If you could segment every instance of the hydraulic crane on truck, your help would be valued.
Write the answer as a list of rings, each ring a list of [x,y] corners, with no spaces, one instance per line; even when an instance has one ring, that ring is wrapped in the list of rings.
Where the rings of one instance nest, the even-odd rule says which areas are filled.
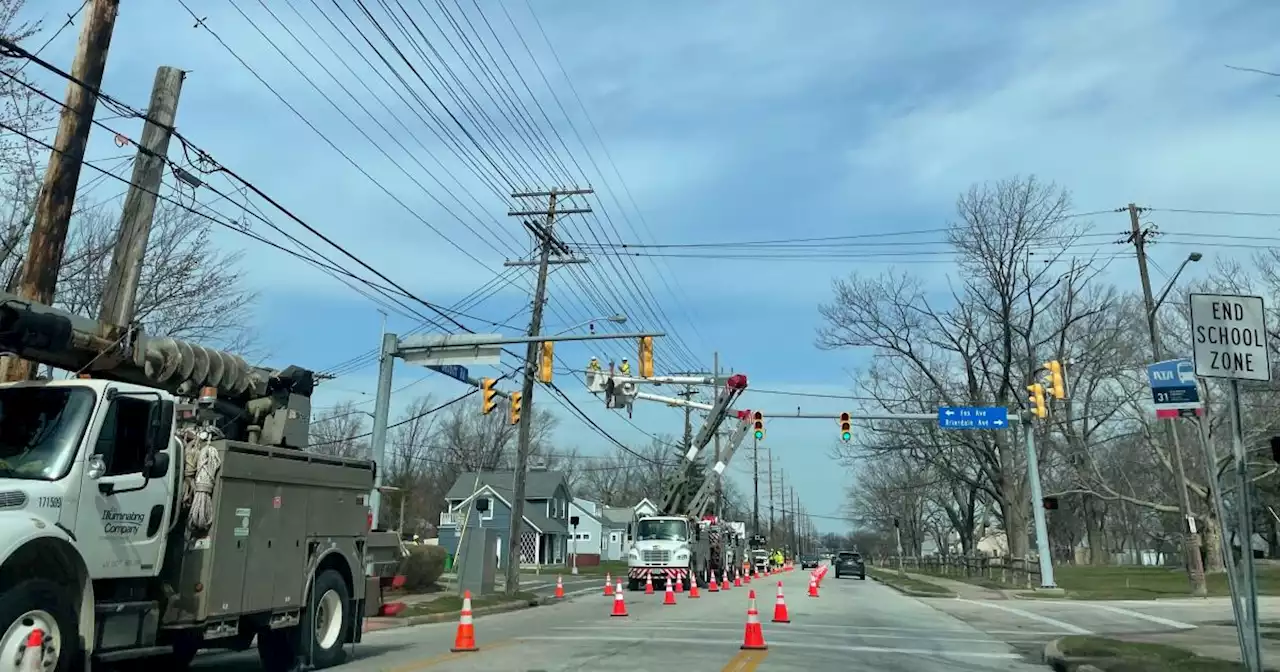
[[[634,589],[645,578],[656,578],[661,581],[691,579],[705,585],[712,574],[721,575],[737,565],[734,554],[736,532],[732,524],[707,519],[706,513],[712,501],[718,480],[750,426],[750,412],[734,412],[732,406],[747,388],[747,377],[739,373],[723,379],[677,376],[638,378],[588,371],[588,388],[606,394],[612,407],[631,404],[635,398],[708,411],[707,419],[685,452],[685,464],[667,484],[657,515],[641,517],[636,524],[635,542],[628,553],[629,585]],[[711,384],[719,386],[716,398],[711,404],[638,392],[639,384]],[[700,472],[696,467],[702,454],[732,414],[739,422],[730,432],[727,449],[722,451],[712,469]],[[694,486],[700,474],[702,480],[695,491]]]

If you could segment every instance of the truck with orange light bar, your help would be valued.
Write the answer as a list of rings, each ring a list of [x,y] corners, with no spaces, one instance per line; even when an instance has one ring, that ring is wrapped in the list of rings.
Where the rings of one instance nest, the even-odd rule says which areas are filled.
[[[41,670],[91,670],[103,663],[138,660],[165,670],[183,670],[201,648],[247,649],[256,641],[262,667],[269,672],[334,666],[344,660],[349,645],[361,640],[363,618],[380,607],[382,577],[401,560],[398,534],[370,531],[369,502],[376,464],[307,452],[313,372],[294,366],[276,370],[249,365],[241,356],[170,338],[147,336],[140,327],[105,324],[0,292],[0,352],[72,374],[64,380],[43,379],[0,384],[0,661],[19,661],[33,631],[42,630]]]

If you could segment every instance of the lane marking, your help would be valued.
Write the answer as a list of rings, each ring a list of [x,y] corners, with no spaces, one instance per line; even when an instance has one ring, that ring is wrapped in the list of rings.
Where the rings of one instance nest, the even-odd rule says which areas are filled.
[[[978,630],[974,628],[923,628],[884,626],[853,626],[822,624],[803,624],[794,622],[786,626],[786,630],[798,630],[811,629],[853,631],[866,630],[887,631],[908,633],[912,632],[971,634]],[[664,620],[655,623],[670,625],[723,626],[739,630],[743,625],[735,621],[704,621]],[[1071,631],[1054,630],[1046,631],[1011,630],[980,630],[989,634],[1010,634],[1051,635],[1076,634]],[[596,623],[599,621],[582,621],[583,625]],[[644,623],[644,620],[637,620],[629,627],[636,627],[634,623]]]
[[[793,648],[816,649],[844,652],[896,653],[908,655],[927,656],[934,656],[942,658],[957,657],[969,657],[1012,660],[1021,659],[1021,655],[1017,653],[939,650],[830,644],[807,642],[783,642],[769,643],[770,648]],[[653,642],[654,638],[623,637],[559,636],[542,636],[520,637],[520,641],[531,642],[570,641],[619,642],[638,643]],[[737,640],[723,640],[680,638],[661,638],[661,643],[678,643],[696,645],[709,645],[740,646],[741,642]],[[994,645],[1003,643],[991,639]]]
[[[956,598],[956,601],[977,605],[1002,611],[1046,624],[1073,634],[1088,635],[1094,634],[1092,631],[1072,624],[1028,611],[1011,607],[988,601],[981,601]]]
[[[402,664],[388,669],[387,672],[418,672],[453,660],[481,655],[490,650],[509,646],[516,643],[517,639],[507,639],[481,645],[479,652],[463,652],[457,653],[449,652]]]
[[[768,655],[768,650],[742,650],[737,654],[722,668],[721,672],[754,672],[765,659]]]
[[[1086,602],[1081,605],[1090,607],[1151,622],[1173,628],[1183,630],[1189,630],[1198,628],[1195,625],[1131,610],[1121,608],[1110,605]]]

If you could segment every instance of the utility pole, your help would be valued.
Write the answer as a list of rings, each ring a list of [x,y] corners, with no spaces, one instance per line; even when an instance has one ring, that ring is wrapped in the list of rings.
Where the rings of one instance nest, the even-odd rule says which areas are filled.
[[[782,514],[779,521],[783,527],[780,536],[780,540],[786,540],[788,529],[790,526],[787,516],[787,491],[785,483],[785,469],[780,469],[780,475],[779,494],[782,503],[780,507]]]
[[[800,554],[799,529],[799,521],[798,510],[796,502],[794,485],[791,489],[792,529],[792,546],[795,557],[798,558]]]
[[[549,266],[554,263],[585,263],[584,259],[572,257],[569,248],[555,238],[554,227],[556,216],[591,212],[590,208],[557,208],[560,197],[593,193],[591,189],[552,190],[544,192],[522,192],[512,194],[513,198],[548,198],[546,210],[511,210],[508,215],[518,217],[545,217],[542,225],[528,219],[523,222],[534,238],[539,253],[537,262],[507,261],[503,266],[525,266],[537,263],[538,271],[528,336],[535,337],[540,333]],[[522,541],[527,470],[534,413],[533,401],[534,379],[540,346],[535,340],[527,344],[521,395],[523,408],[518,429],[518,441],[512,488],[513,501],[507,548],[506,584],[505,589],[507,595],[513,596],[519,591],[520,550]],[[554,251],[558,258],[551,258]]]
[[[100,309],[99,320],[109,324],[124,326],[133,321],[138,286],[166,161],[167,153],[175,122],[177,106],[184,77],[182,69],[162,66],[157,70],[147,111],[147,116],[133,169],[131,184],[124,203],[118,235]]]
[[[758,535],[760,519],[759,512],[759,462],[758,439],[753,438],[753,487],[754,493],[753,516],[753,536]]]
[[[774,483],[772,466],[772,455],[771,446],[767,446],[769,504],[769,520],[768,535],[770,544],[774,543],[775,531],[775,514]]]
[[[26,299],[49,305],[53,300],[83,161],[119,5],[119,0],[92,0],[87,8],[70,74],[77,80],[68,83],[66,97],[42,186],[37,199],[28,247],[17,288],[18,295]],[[33,371],[31,362],[7,357],[3,380],[14,381],[30,379]]]
[[[722,487],[723,477],[721,474],[717,474],[715,501],[714,511],[718,521],[723,515],[723,506],[722,508],[723,494]],[[713,377],[716,382],[715,388],[717,395],[719,392],[720,378],[720,371],[718,351],[713,353]],[[721,455],[720,431],[718,431],[713,435],[714,447],[714,460],[713,465],[719,463]]]
[[[1180,440],[1175,421],[1164,424],[1172,454],[1175,471],[1184,538],[1184,549],[1193,596],[1207,596],[1207,588],[1201,553],[1201,537],[1193,528],[1194,517],[1189,496]],[[1150,339],[1154,361],[1162,361],[1163,354],[1159,335],[1157,313],[1149,276],[1145,246],[1148,232],[1141,229],[1140,216],[1141,208],[1130,202],[1128,209],[1131,226],[1131,241],[1134,245],[1138,264]],[[1212,488],[1217,484],[1207,484]]]

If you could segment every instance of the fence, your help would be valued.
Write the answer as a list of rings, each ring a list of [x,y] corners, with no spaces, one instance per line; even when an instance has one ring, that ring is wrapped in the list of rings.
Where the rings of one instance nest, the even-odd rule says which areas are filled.
[[[976,556],[970,557],[953,555],[949,556],[902,557],[903,570],[912,573],[925,574],[974,582],[985,582],[1003,587],[1018,588],[1034,588],[1040,584],[1040,572],[1038,560],[1025,558]],[[886,569],[898,569],[898,557],[890,556],[877,564]]]

